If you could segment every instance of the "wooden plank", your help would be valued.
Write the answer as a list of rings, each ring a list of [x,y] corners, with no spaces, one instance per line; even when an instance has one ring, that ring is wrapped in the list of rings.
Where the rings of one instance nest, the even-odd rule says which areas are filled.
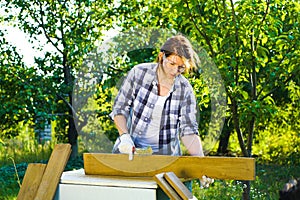
[[[177,157],[173,156],[157,155],[145,156],[139,155],[135,155],[133,160],[129,161],[128,159],[128,155],[122,154],[112,154],[90,153],[84,153],[84,165],[85,173],[91,175],[127,176],[137,176],[152,177],[163,172],[174,172],[177,177],[182,178],[200,178],[204,175],[210,178],[228,180],[255,180],[255,162],[254,158],[245,158],[223,157],[208,157],[186,156],[181,156]]]
[[[193,199],[193,194],[188,189],[180,180],[173,172],[168,172],[163,174],[165,179],[178,194],[183,200],[186,200]]]
[[[46,168],[46,164],[34,163],[36,164],[30,163],[27,168],[26,171],[20,190],[17,197],[17,200],[33,200],[35,197],[39,186],[43,176],[44,172]]]
[[[59,181],[70,155],[71,151],[71,145],[69,144],[57,144],[54,149],[51,155],[46,168],[41,182],[36,195],[35,200],[52,200],[54,197]]]
[[[167,195],[171,200],[181,200],[180,196],[177,193],[170,185],[165,179],[164,177],[164,173],[161,173],[156,175],[155,174],[154,179],[160,187]]]

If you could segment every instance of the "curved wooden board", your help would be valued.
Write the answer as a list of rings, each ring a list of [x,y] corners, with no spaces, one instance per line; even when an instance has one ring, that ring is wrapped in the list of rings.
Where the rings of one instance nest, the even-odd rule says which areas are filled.
[[[149,154],[148,156],[140,155],[134,155],[134,156],[133,160],[129,161],[128,156],[129,155],[115,154],[97,154],[95,157],[98,161],[109,168],[116,170],[121,171],[128,173],[137,173],[139,174],[155,172],[170,165],[178,159],[178,157],[172,156],[164,157],[166,156],[155,156],[155,162],[152,162],[152,160],[149,160]]]
[[[214,179],[235,180],[255,180],[255,160],[252,158],[243,158],[221,157],[208,157],[186,156],[182,156],[176,157],[172,156],[156,155],[147,156],[139,155],[134,155],[134,159],[130,161],[128,159],[128,155],[119,154],[84,153],[84,169],[86,174],[91,175],[124,176],[128,177],[133,176],[153,177],[157,174],[164,172],[174,172],[178,178],[200,178],[204,175]]]

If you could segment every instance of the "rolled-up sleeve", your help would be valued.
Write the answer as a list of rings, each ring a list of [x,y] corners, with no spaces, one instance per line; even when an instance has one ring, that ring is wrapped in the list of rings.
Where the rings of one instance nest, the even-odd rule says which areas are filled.
[[[196,100],[192,87],[188,87],[187,90],[184,100],[181,107],[180,114],[180,135],[181,137],[187,135],[196,134],[198,135],[199,134],[198,129],[198,125],[196,117],[197,113],[196,104]]]
[[[133,101],[134,95],[134,87],[135,83],[134,82],[135,72],[134,67],[133,69],[129,71],[120,88],[117,96],[115,99],[112,112],[108,115],[111,117],[112,121],[116,115],[122,115],[128,118],[130,112],[130,108]]]

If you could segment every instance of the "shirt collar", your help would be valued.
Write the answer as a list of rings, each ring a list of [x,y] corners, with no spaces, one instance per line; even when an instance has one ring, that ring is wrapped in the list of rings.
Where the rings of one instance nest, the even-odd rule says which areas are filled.
[[[149,83],[152,82],[153,85],[158,85],[158,81],[156,73],[156,71],[159,65],[157,64],[159,63],[153,63],[150,68],[150,72],[153,78],[154,79],[149,79],[145,80]],[[171,93],[172,92],[176,90],[176,88],[180,88],[182,83],[181,84],[182,76],[184,75],[180,74],[179,75],[175,77],[175,80],[173,85],[171,89]]]

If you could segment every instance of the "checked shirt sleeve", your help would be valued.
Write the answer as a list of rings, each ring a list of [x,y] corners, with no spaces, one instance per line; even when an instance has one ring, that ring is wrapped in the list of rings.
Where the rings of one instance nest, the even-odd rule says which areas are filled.
[[[110,116],[112,119],[117,115],[124,115],[127,119],[130,113],[130,108],[133,101],[134,95],[134,88],[135,80],[134,82],[135,72],[134,67],[133,69],[129,71],[128,75],[126,77],[123,82],[116,98],[114,102],[114,104],[112,112],[111,111]]]
[[[191,86],[186,89],[188,89],[185,96],[184,101],[182,104],[182,106],[180,112],[181,117],[180,122],[180,135],[181,137],[186,135],[197,134],[198,136],[198,124],[196,118],[197,113],[196,106],[196,99]]]

